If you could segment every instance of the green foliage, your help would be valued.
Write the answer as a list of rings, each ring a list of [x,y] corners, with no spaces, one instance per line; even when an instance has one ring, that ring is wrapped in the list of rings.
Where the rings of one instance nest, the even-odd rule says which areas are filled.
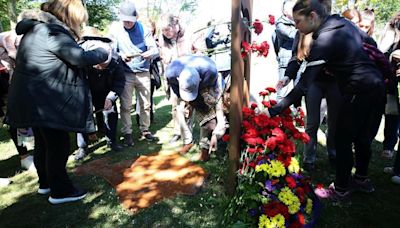
[[[115,10],[120,2],[120,0],[87,0],[86,2],[86,6],[88,11],[89,17],[89,25],[97,28],[100,30],[104,30],[110,22],[116,19],[117,17]]]
[[[384,24],[388,22],[394,14],[398,11],[400,11],[400,1],[396,0],[370,0],[366,1],[361,1],[358,8],[363,9],[367,7],[370,8],[374,9],[374,11],[376,15],[376,22],[380,24]]]
[[[373,8],[376,15],[376,22],[379,24],[385,24],[394,14],[395,13],[400,10],[400,1],[396,0],[356,0],[356,8],[360,10],[367,8]],[[349,0],[336,0],[336,4],[333,6],[334,10],[334,12],[339,13],[343,12],[343,11],[349,7]]]
[[[10,24],[12,16],[11,15],[15,13],[15,15],[17,15],[23,11],[27,9],[30,9],[39,8],[40,4],[38,1],[26,0],[14,0],[16,3],[16,8],[12,10],[10,10],[8,6],[12,1],[13,0],[0,0],[0,22],[4,31],[6,31],[11,29],[11,24]]]

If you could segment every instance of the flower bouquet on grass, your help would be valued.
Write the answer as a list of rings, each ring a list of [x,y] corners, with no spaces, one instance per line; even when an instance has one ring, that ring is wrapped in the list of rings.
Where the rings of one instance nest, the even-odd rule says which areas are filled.
[[[294,141],[301,141],[306,144],[310,139],[306,133],[299,131],[297,127],[304,127],[304,112],[300,109],[293,111],[287,109],[280,115],[271,118],[264,114],[256,104],[252,104],[250,108],[243,106],[243,119],[242,126],[240,168],[238,172],[238,181],[237,194],[233,199],[227,211],[227,216],[239,220],[238,224],[262,227],[304,227],[313,225],[319,205],[311,187],[309,179],[302,175]],[[269,98],[271,94],[276,92],[274,88],[267,88],[259,94],[263,97],[262,105],[267,109],[277,103]]]

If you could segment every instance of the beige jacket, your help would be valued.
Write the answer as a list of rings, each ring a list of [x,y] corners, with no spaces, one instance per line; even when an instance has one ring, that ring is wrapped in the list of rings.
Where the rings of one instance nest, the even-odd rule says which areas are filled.
[[[0,67],[6,67],[8,71],[12,74],[12,72],[15,66],[15,62],[14,61],[16,57],[17,50],[17,46],[19,42],[19,39],[15,31],[8,31],[0,33]]]

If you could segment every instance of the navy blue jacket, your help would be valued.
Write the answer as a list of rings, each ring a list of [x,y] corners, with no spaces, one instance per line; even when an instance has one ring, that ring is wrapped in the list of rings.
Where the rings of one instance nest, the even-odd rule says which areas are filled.
[[[199,90],[210,87],[214,88],[219,85],[217,84],[218,76],[218,72],[215,64],[209,57],[205,56],[201,56],[187,55],[189,56],[184,56],[174,60],[168,66],[165,72],[165,75],[169,84],[176,95],[180,98],[179,91],[179,83],[178,79],[180,74],[185,67],[189,67],[195,69],[199,74],[201,80],[199,86]]]

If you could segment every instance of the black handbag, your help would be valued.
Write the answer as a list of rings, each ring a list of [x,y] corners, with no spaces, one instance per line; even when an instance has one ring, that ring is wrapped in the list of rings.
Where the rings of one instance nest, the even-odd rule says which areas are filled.
[[[153,83],[157,90],[158,89],[160,88],[162,84],[161,81],[160,70],[158,66],[158,63],[159,59],[155,59],[151,61],[150,66],[150,74],[152,75]]]

